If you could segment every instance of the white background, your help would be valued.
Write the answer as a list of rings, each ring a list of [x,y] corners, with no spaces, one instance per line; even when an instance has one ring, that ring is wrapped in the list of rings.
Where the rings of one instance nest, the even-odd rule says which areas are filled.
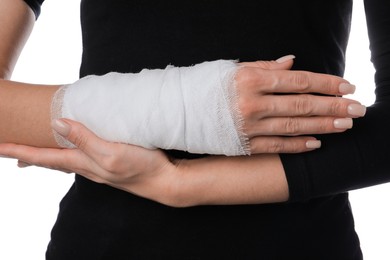
[[[35,167],[24,169],[17,168],[14,160],[0,158],[0,259],[13,260],[30,259],[28,260],[44,259],[44,254],[50,235],[50,231],[56,217],[59,201],[68,189],[73,181],[73,175],[67,175],[59,172],[39,169]],[[79,25],[79,1],[75,0],[65,1],[46,1],[40,18],[16,68],[13,79],[24,82],[53,84],[68,83],[77,80],[81,54],[81,37]],[[390,207],[389,202],[390,186],[388,184],[351,192],[351,204],[355,214],[356,228],[360,236],[363,251],[366,259],[373,260],[390,259],[389,243],[390,239]],[[347,58],[347,71],[345,77],[358,86],[358,90],[354,97],[366,105],[370,105],[374,100],[373,89],[373,69],[369,61],[368,43],[361,0],[355,0],[355,8],[353,20],[353,26]]]

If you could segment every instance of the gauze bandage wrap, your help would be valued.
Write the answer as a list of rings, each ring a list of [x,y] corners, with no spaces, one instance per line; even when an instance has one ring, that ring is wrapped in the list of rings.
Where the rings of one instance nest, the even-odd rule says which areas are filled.
[[[242,131],[242,121],[237,103],[237,97],[234,78],[239,66],[233,61],[219,60],[211,62],[206,62],[190,67],[177,67],[169,66],[165,69],[149,70],[145,69],[138,73],[130,73],[126,74],[112,73],[102,76],[89,76],[81,79],[73,84],[64,86],[58,90],[53,98],[52,113],[52,118],[69,118],[80,122],[93,131],[100,137],[109,141],[133,144],[152,149],[156,148],[181,150],[193,153],[222,154],[231,156],[250,154],[248,139]],[[57,142],[64,147],[71,147],[70,143],[56,133]]]

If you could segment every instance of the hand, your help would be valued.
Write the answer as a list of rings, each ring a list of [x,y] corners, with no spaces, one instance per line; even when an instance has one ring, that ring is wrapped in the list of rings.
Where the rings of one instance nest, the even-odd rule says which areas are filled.
[[[308,151],[314,148],[319,148],[320,144],[314,137],[302,136],[306,135],[342,132],[352,127],[352,118],[363,116],[366,109],[359,102],[337,96],[354,93],[355,87],[340,77],[303,71],[290,71],[293,56],[287,56],[275,61],[262,61],[241,63],[242,67],[237,74],[236,79],[239,108],[243,118],[245,134],[249,137],[252,154],[260,153],[301,152]],[[319,93],[333,96],[318,96],[310,93]]]
[[[36,148],[29,146],[10,144],[0,144],[0,155],[7,157],[19,159],[18,166],[23,167],[33,165],[62,171],[68,173],[74,172],[95,182],[109,185],[113,187],[169,205],[173,196],[173,190],[175,166],[161,150],[150,150],[136,146],[116,143],[106,142],[95,135],[81,124],[70,120],[61,120],[53,127],[77,147],[73,149]]]
[[[286,201],[288,197],[288,188],[283,169],[277,154],[229,157],[223,156],[211,156],[199,159],[174,161],[170,159],[160,150],[150,150],[136,146],[109,142],[102,140],[81,124],[67,119],[62,119],[53,123],[53,128],[77,147],[72,149],[38,148],[29,146],[13,144],[0,144],[0,156],[18,159],[19,168],[33,165],[61,171],[68,173],[74,172],[95,182],[105,184],[158,202],[172,207],[185,207],[199,205],[222,204],[244,204],[277,202]]]
[[[288,187],[283,168],[277,154],[267,154],[229,157],[225,156],[210,156],[198,159],[177,161],[171,160],[160,150],[150,150],[136,146],[109,142],[102,140],[81,124],[67,119],[53,121],[53,128],[77,147],[72,149],[38,148],[29,146],[13,144],[0,144],[0,156],[18,159],[19,168],[33,165],[61,171],[68,173],[74,172],[95,182],[105,184],[158,202],[172,207],[185,207],[199,205],[215,205],[265,203],[286,201],[288,197]]]

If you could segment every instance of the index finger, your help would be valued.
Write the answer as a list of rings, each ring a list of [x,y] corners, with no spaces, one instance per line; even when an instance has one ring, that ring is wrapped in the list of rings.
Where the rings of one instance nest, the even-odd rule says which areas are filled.
[[[69,149],[47,148],[42,148],[34,147],[23,145],[7,143],[2,143],[4,144],[0,144],[0,154],[7,157],[16,159],[22,161],[31,165],[35,165],[55,169],[64,169],[74,171],[77,167],[78,161],[72,160],[71,162],[70,158],[75,158],[80,159],[81,157],[77,150]]]
[[[337,76],[326,74],[316,73],[305,71],[277,70],[270,71],[268,70],[257,70],[262,84],[266,83],[269,87],[266,91],[269,93],[317,93],[331,95],[340,95],[353,94],[356,88],[355,85],[351,84],[346,80]]]

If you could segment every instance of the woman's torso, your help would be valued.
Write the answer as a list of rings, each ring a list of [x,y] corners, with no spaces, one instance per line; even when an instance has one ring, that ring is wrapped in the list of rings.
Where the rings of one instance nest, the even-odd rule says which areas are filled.
[[[76,177],[76,182],[61,203],[61,208],[47,253],[48,259],[360,259],[361,255],[347,194],[326,197],[300,203],[236,206],[205,206],[180,209],[167,207],[109,187],[91,182],[81,177]],[[83,58],[80,72],[81,76],[92,74],[104,74],[111,71],[136,72],[144,68],[162,68],[169,64],[184,66],[215,59],[239,59],[243,61],[275,59],[286,54],[297,55],[294,68],[342,75],[351,13],[351,0],[299,0],[265,1],[246,0],[240,1],[202,0],[193,1],[127,0],[82,0],[81,18],[83,33]],[[174,156],[189,157],[193,155],[171,151]]]

